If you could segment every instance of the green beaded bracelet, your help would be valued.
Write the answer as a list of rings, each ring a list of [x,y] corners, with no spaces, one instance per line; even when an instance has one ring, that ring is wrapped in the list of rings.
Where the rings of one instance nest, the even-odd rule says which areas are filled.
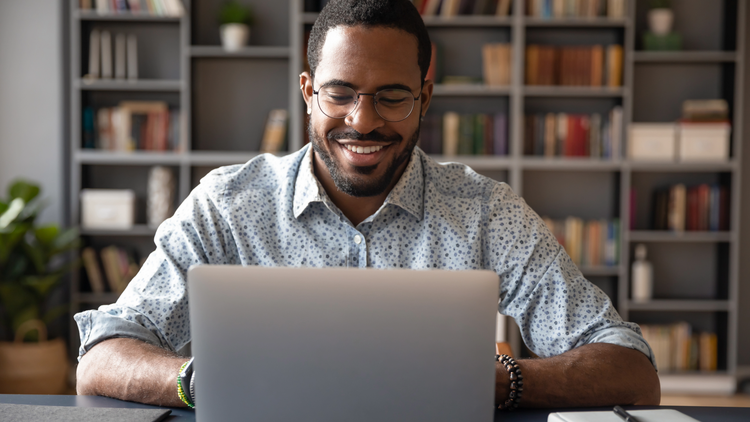
[[[181,378],[178,373],[177,381],[178,391],[178,395],[181,400],[182,401],[188,406],[191,408],[195,408],[195,405],[191,402],[190,401],[184,391],[181,382]],[[188,361],[183,364],[180,369],[180,374],[183,371],[190,361]]]

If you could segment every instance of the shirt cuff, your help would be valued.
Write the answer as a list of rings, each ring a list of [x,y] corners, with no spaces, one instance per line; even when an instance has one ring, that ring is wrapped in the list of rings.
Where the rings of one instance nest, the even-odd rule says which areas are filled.
[[[654,368],[658,371],[654,354],[650,346],[640,333],[626,327],[609,327],[593,332],[586,340],[586,344],[597,343],[606,343],[613,344],[640,351],[649,358]],[[640,330],[636,324],[636,330]]]
[[[89,310],[74,315],[74,318],[78,325],[81,344],[79,350],[78,360],[94,346],[102,341],[112,338],[132,338],[163,348],[165,348],[158,336],[151,331],[141,325],[107,313],[96,310]]]

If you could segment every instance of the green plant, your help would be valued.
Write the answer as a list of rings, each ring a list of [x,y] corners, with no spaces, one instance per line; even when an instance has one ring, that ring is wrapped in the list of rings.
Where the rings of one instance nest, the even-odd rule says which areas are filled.
[[[223,4],[220,10],[219,17],[220,24],[245,24],[249,26],[253,24],[254,18],[252,10],[249,6],[244,5],[235,0],[231,0]]]
[[[22,323],[31,319],[39,319],[48,324],[66,312],[67,304],[49,308],[48,298],[60,283],[63,276],[78,265],[78,261],[66,259],[66,253],[78,249],[80,242],[76,229],[61,230],[56,224],[36,225],[36,218],[46,204],[39,199],[40,187],[28,181],[18,180],[9,185],[7,200],[0,198],[0,309],[2,313],[2,330],[5,334],[6,340],[12,339],[15,331]],[[35,340],[37,333],[32,331],[25,337],[29,340]]]
[[[671,3],[670,0],[651,0],[649,5],[651,10],[652,9],[658,9],[665,8],[669,9],[671,7]]]

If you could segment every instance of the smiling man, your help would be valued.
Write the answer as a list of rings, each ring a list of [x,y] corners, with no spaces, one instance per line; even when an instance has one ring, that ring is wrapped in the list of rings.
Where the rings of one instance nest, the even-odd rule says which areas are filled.
[[[157,248],[116,303],[75,315],[81,336],[77,392],[170,406],[195,404],[195,397],[175,387],[194,378],[189,357],[190,338],[186,273],[189,266],[201,263],[276,266],[472,269],[495,270],[500,280],[498,311],[516,319],[526,345],[542,359],[519,360],[516,367],[498,362],[496,369],[496,403],[505,409],[520,406],[597,406],[617,404],[659,404],[660,393],[652,353],[636,325],[622,321],[607,296],[585,279],[540,219],[506,184],[488,179],[459,164],[437,164],[416,147],[421,120],[430,104],[434,82],[425,79],[430,59],[430,40],[416,8],[407,0],[330,0],[313,27],[308,52],[311,71],[300,76],[300,85],[310,116],[309,134],[313,144],[282,158],[264,154],[242,165],[219,168],[206,177],[172,217],[158,229],[155,239]],[[519,370],[523,374],[522,395],[517,380]]]

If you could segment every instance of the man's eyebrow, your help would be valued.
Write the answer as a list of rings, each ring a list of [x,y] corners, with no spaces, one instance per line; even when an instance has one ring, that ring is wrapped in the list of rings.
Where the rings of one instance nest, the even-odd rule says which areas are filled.
[[[355,86],[351,83],[343,80],[337,79],[331,79],[319,85],[321,88],[331,86],[345,86],[356,90]],[[408,85],[396,83],[378,86],[375,91],[380,91],[388,89],[400,89],[412,92],[412,87],[411,89]]]

